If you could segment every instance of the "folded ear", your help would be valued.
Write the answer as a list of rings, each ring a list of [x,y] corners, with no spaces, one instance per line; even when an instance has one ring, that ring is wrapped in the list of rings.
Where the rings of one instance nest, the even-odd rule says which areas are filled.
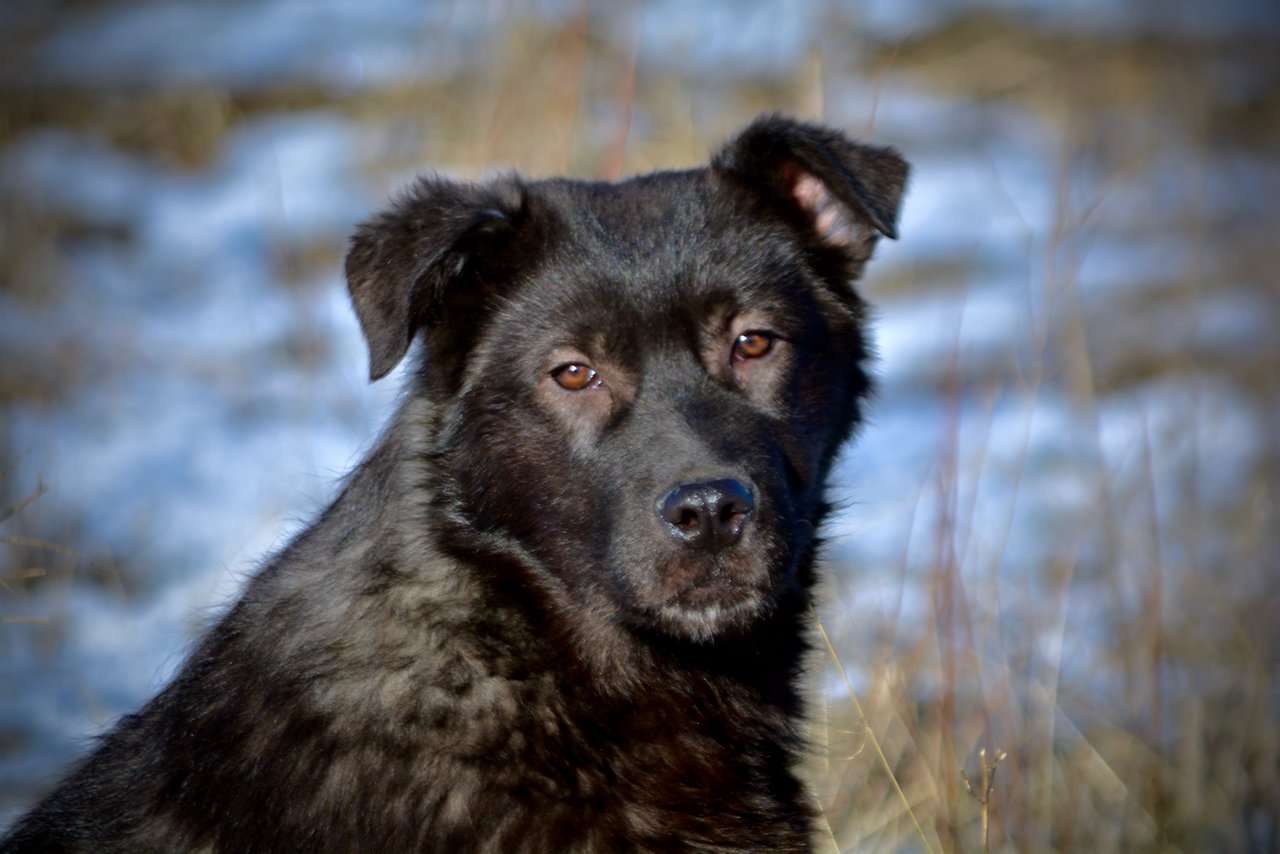
[[[400,362],[418,330],[433,320],[450,288],[466,276],[478,256],[506,240],[523,209],[523,189],[515,179],[483,185],[464,184],[433,176],[421,178],[392,204],[390,208],[358,227],[351,240],[345,264],[348,287],[370,355],[370,378],[375,381],[388,373]]]
[[[866,261],[880,235],[897,239],[896,222],[909,168],[896,150],[855,142],[835,130],[774,115],[761,116],[728,144],[713,161],[713,168],[737,176],[803,216],[818,242],[844,251],[857,266]]]

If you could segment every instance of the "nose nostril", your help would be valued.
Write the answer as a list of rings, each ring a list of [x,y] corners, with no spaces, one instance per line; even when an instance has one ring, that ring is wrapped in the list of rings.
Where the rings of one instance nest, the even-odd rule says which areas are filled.
[[[751,490],[741,482],[731,478],[713,481],[684,484],[674,488],[665,496],[656,508],[661,518],[668,523],[671,534],[686,546],[714,553],[739,541],[755,505]]]

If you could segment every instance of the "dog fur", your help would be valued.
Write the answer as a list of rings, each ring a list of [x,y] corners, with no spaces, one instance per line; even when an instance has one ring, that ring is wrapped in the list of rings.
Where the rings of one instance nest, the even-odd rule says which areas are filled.
[[[373,380],[391,371],[418,340],[405,398],[382,438],[325,512],[259,572],[165,690],[102,737],[98,748],[8,833],[3,851],[801,852],[811,850],[816,808],[793,769],[804,754],[801,678],[825,479],[869,389],[864,305],[853,289],[880,235],[892,236],[908,168],[895,151],[856,143],[828,128],[767,115],[746,128],[704,168],[651,174],[611,184],[504,177],[477,185],[428,176],[354,234],[346,264],[349,289],[370,353]]]

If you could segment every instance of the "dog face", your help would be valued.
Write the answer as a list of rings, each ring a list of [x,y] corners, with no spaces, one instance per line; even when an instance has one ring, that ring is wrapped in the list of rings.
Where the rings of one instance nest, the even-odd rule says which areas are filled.
[[[858,419],[860,401],[868,389],[862,303],[851,288],[881,234],[891,234],[907,168],[893,151],[855,144],[830,130],[768,117],[749,127],[705,169],[648,175],[615,184],[503,179],[479,186],[426,178],[386,213],[359,229],[347,260],[348,281],[370,349],[374,378],[393,368],[420,329],[426,341],[417,392],[433,401],[438,423],[429,466],[436,512],[455,520],[481,548],[517,555],[541,595],[582,610],[602,603],[618,622],[682,639],[702,642],[749,628],[791,593],[806,589],[815,532],[823,514],[822,487],[835,453]]]

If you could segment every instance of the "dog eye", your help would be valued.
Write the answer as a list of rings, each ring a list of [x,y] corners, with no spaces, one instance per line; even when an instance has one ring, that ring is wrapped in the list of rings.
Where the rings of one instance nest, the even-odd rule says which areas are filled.
[[[558,385],[569,391],[577,391],[589,388],[603,386],[603,380],[599,378],[597,372],[585,364],[577,363],[571,363],[559,367],[552,371],[552,376]]]
[[[761,358],[770,353],[776,339],[772,333],[763,331],[747,331],[737,336],[734,343],[731,356],[731,362],[737,362],[749,359]]]

